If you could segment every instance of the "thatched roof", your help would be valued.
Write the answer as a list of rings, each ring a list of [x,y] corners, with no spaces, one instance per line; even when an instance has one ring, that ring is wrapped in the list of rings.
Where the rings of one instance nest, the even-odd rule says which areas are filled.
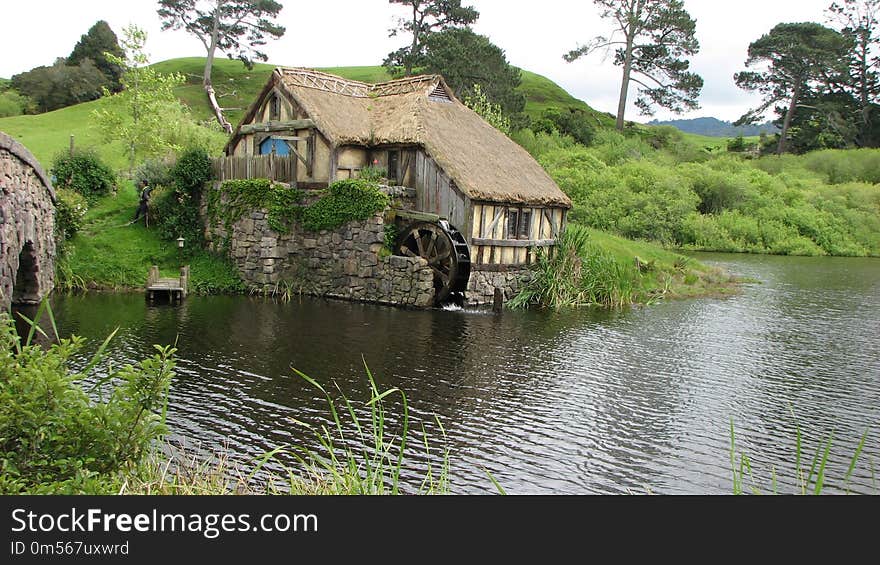
[[[315,123],[319,130],[335,145],[376,146],[390,144],[417,144],[422,146],[463,192],[473,200],[570,207],[571,201],[527,151],[481,118],[457,99],[440,75],[426,75],[371,85],[305,69],[277,68],[271,81],[287,92]]]

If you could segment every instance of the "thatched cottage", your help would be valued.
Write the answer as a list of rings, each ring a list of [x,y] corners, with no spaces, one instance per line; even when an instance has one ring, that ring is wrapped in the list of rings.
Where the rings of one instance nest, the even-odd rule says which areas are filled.
[[[229,159],[227,176],[254,177],[260,155],[290,155],[286,168],[274,166],[270,174],[278,180],[294,181],[302,188],[322,188],[337,180],[355,177],[367,166],[385,167],[391,183],[416,189],[415,209],[443,217],[463,235],[470,247],[472,269],[490,272],[525,266],[532,261],[534,248],[553,246],[564,225],[571,202],[543,169],[524,149],[493,127],[458,100],[440,75],[421,76],[370,85],[307,69],[277,68],[225,147],[226,156],[246,159]],[[233,172],[233,161],[246,170]]]

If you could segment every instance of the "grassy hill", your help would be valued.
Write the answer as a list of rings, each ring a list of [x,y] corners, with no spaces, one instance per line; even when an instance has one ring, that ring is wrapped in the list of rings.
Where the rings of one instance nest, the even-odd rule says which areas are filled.
[[[120,143],[105,144],[96,129],[91,127],[91,113],[104,102],[98,100],[43,114],[0,118],[0,130],[20,140],[47,168],[55,154],[68,148],[71,134],[77,146],[94,148],[114,168],[122,170],[126,164]],[[238,61],[221,59],[216,61],[212,75],[219,102],[227,111],[227,118],[235,125],[240,121],[276,66],[258,63],[249,71]],[[553,107],[562,108],[571,107],[583,109],[595,117],[598,125],[613,127],[613,119],[607,114],[594,110],[545,77],[528,71],[523,71],[523,82],[520,89],[527,97],[526,114],[538,118],[545,109]],[[168,60],[153,65],[162,73],[176,72],[185,76],[187,83],[176,91],[180,100],[190,108],[196,118],[209,121],[213,116],[201,85],[205,58],[192,57]],[[384,67],[376,66],[319,68],[318,70],[371,84],[391,79]]]

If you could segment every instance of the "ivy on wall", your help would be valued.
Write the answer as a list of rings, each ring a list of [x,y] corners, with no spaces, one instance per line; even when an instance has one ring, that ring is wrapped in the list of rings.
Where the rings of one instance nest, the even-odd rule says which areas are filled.
[[[360,179],[338,181],[330,185],[322,197],[309,206],[303,206],[304,192],[298,189],[275,183],[267,179],[233,180],[224,182],[218,191],[211,191],[207,199],[207,212],[212,225],[222,224],[227,234],[231,234],[233,224],[252,211],[266,209],[268,226],[277,233],[288,233],[297,220],[303,229],[309,231],[333,230],[351,221],[365,220],[389,205],[390,197],[379,190],[378,183]]]
[[[289,233],[291,227],[303,211],[302,202],[305,193],[298,189],[275,183],[267,179],[251,179],[249,180],[232,180],[224,182],[219,191],[211,191],[207,200],[207,212],[212,224],[222,223],[226,232],[231,233],[232,225],[246,214],[256,210],[266,209],[268,225],[276,233]]]
[[[338,181],[330,185],[326,195],[302,211],[302,227],[309,231],[333,230],[349,222],[367,219],[377,212],[384,209],[390,203],[390,196],[380,191],[378,183],[360,179]]]

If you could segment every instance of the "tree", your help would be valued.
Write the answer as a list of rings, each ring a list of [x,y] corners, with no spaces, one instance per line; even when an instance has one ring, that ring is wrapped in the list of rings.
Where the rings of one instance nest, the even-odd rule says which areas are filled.
[[[516,90],[521,82],[521,71],[507,62],[504,52],[486,37],[475,33],[469,29],[449,29],[432,35],[427,40],[425,48],[424,65],[425,72],[441,74],[458,97],[463,98],[476,93],[473,85],[478,85],[489,102],[500,105],[506,115],[510,116],[522,112],[525,106],[525,96]]]
[[[72,105],[97,99],[101,97],[106,78],[90,59],[86,59],[76,66],[69,66],[64,58],[60,58],[51,66],[40,66],[12,77],[12,87],[20,94],[32,100],[38,112],[47,112]]]
[[[413,69],[423,63],[426,44],[430,36],[437,32],[462,26],[469,26],[479,18],[479,12],[471,6],[462,6],[462,0],[389,0],[389,3],[403,5],[413,10],[411,19],[398,18],[397,27],[390,29],[390,37],[396,37],[400,32],[412,34],[411,43],[389,54],[383,64],[393,71],[401,67],[404,69],[404,76],[412,75]]]
[[[875,109],[874,101],[880,91],[880,78],[877,71],[880,66],[880,57],[877,52],[880,41],[878,34],[880,24],[880,0],[844,0],[832,3],[828,10],[829,19],[839,25],[839,30],[850,43],[850,50],[847,88],[858,101],[861,145],[865,145],[864,141],[872,125],[872,115]]]
[[[80,39],[67,59],[67,65],[76,66],[88,59],[103,73],[107,80],[107,86],[111,91],[118,92],[121,87],[120,79],[122,74],[122,68],[110,62],[106,56],[106,52],[118,57],[124,57],[123,50],[119,45],[117,36],[105,21],[99,20]]]
[[[746,67],[763,66],[762,70],[737,72],[734,77],[736,84],[745,90],[756,91],[763,95],[763,102],[759,107],[751,110],[739,119],[735,125],[752,123],[764,114],[773,105],[787,102],[787,109],[776,108],[778,113],[785,112],[776,153],[781,154],[785,151],[787,138],[798,104],[815,86],[836,81],[835,77],[845,70],[847,40],[839,33],[815,22],[799,23],[782,23],[749,45]]]
[[[160,0],[158,13],[163,20],[162,29],[183,29],[198,38],[206,49],[207,56],[203,77],[203,86],[217,120],[227,133],[232,133],[232,126],[226,119],[217,101],[211,78],[216,51],[226,53],[229,58],[241,60],[248,69],[252,68],[255,60],[268,61],[267,55],[259,50],[270,38],[279,39],[285,32],[285,28],[272,23],[284,6],[273,0]]]
[[[465,105],[476,113],[488,123],[500,131],[509,136],[511,132],[511,121],[504,113],[500,105],[491,102],[487,97],[479,84],[474,84],[472,88],[472,93],[466,95],[463,101]]]
[[[687,109],[699,109],[697,100],[704,82],[699,75],[688,71],[690,64],[685,57],[699,52],[699,44],[695,36],[696,23],[685,9],[681,0],[593,0],[600,9],[601,18],[612,21],[614,31],[609,37],[599,36],[563,56],[566,61],[573,62],[598,50],[614,51],[614,64],[623,68],[623,73],[618,106],[616,126],[619,131],[623,131],[625,123],[624,119],[630,83],[637,83],[640,87],[636,105],[643,115],[652,115],[654,105],[680,113]]]
[[[133,171],[136,161],[141,158],[159,155],[180,148],[176,136],[184,123],[192,121],[187,110],[176,97],[173,89],[184,83],[184,77],[179,74],[164,75],[147,65],[148,58],[144,51],[148,34],[132,24],[125,29],[122,45],[126,58],[108,55],[109,60],[124,69],[121,80],[124,90],[114,95],[105,89],[105,95],[109,97],[108,102],[92,113],[106,139],[123,141],[129,161],[129,175]]]

